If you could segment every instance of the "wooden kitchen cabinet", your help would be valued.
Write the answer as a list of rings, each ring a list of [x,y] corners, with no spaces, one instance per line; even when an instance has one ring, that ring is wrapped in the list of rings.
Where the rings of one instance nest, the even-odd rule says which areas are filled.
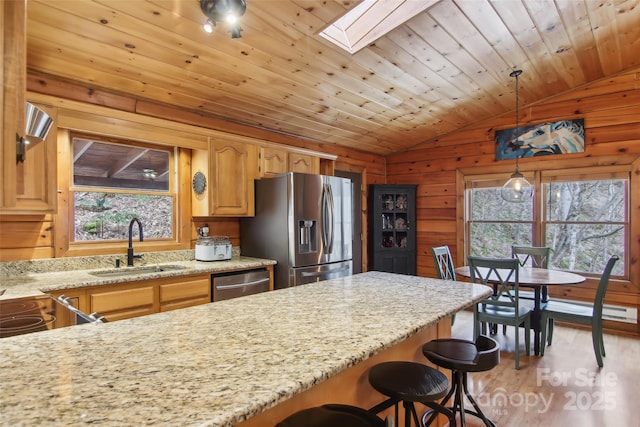
[[[191,158],[192,194],[192,216],[197,217],[208,217],[212,216],[231,217],[253,216],[255,211],[254,200],[255,185],[253,180],[290,172],[297,172],[319,174],[321,170],[321,160],[324,164],[323,173],[332,174],[336,156],[299,149],[293,149],[259,140],[230,136],[210,137],[208,150],[193,150]]]
[[[192,216],[254,216],[254,180],[259,177],[258,166],[258,145],[222,138],[210,138],[208,153],[196,150],[192,153],[192,175],[199,171],[207,177],[207,183],[205,193],[201,194],[194,193],[192,201]]]
[[[288,171],[294,172],[298,172],[315,174],[319,174],[320,170],[320,159],[312,155],[294,152],[290,152],[289,155],[288,167]]]
[[[106,318],[107,321],[115,321],[192,306],[211,303],[211,273],[196,275],[140,280],[110,285],[76,288],[51,292],[54,297],[62,295],[68,297],[74,306],[83,312],[88,314],[95,313]]]
[[[210,144],[211,189],[210,208],[211,215],[237,216],[254,216],[254,181],[257,177],[257,157],[258,147],[251,144],[215,139]]]
[[[287,150],[269,147],[261,147],[259,156],[260,168],[260,177],[271,177],[288,171],[288,154]]]
[[[2,52],[2,65],[3,81],[0,95],[1,103],[2,126],[0,146],[0,165],[3,184],[0,188],[0,214],[39,214],[56,212],[56,133],[55,125],[50,131],[45,141],[27,145],[24,162],[16,162],[16,136],[25,136],[26,82],[26,10],[24,1],[7,1],[0,3],[0,20],[2,24],[2,41],[0,48]],[[57,118],[55,109],[47,106],[34,104],[52,117],[55,123]]]
[[[175,278],[169,283],[159,283],[159,303],[161,312],[204,304],[211,302],[211,283],[210,274],[205,275],[192,276],[181,278]]]
[[[109,321],[114,321],[151,314],[158,312],[156,300],[155,296],[157,285],[155,280],[144,280],[125,284],[109,285],[87,289],[89,309],[89,313],[98,313],[98,315],[104,317]]]

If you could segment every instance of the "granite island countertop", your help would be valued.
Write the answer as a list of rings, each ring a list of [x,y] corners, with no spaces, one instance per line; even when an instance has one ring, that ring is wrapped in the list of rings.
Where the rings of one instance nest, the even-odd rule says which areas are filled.
[[[106,425],[110,426],[153,425],[233,426],[404,340],[421,330],[489,295],[492,290],[481,285],[377,272],[367,273],[110,323],[87,324],[0,339],[0,421],[2,425]]]
[[[135,267],[121,267],[117,269],[113,267],[112,257],[101,257],[107,259],[101,261],[99,257],[79,257],[67,259],[37,260],[29,262],[2,263],[4,267],[9,264],[11,268],[5,268],[0,274],[0,300],[27,297],[55,291],[82,287],[108,285],[141,280],[201,274],[254,269],[277,264],[274,260],[264,259],[235,255],[230,260],[206,262],[193,260],[193,250],[189,251],[176,251],[168,256],[164,253],[150,253],[144,254],[149,261],[137,262]],[[181,267],[179,269],[150,273],[109,277],[102,277],[91,274],[100,271],[134,271],[156,265],[168,265]],[[67,263],[67,266],[54,266],[54,264]],[[34,264],[44,264],[35,267]]]

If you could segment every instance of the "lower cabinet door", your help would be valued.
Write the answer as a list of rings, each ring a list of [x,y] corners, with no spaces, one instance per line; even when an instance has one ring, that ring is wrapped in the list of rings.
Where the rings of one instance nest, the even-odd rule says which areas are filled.
[[[91,313],[97,313],[101,316],[104,316],[108,322],[156,313],[154,305],[154,286],[150,283],[141,284],[131,283],[132,284],[110,286],[102,288],[97,288],[90,291],[88,296]]]
[[[171,283],[159,284],[160,306],[160,311],[166,311],[204,304],[211,302],[211,284],[210,275],[200,276],[176,279]]]

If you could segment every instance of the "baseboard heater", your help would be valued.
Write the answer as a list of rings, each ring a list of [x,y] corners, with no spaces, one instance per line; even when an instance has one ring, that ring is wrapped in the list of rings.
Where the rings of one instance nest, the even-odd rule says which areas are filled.
[[[611,305],[605,304],[603,307],[603,319],[627,323],[637,324],[638,318],[638,312],[637,308],[615,305]],[[554,299],[554,300],[580,305],[587,307],[593,307],[593,304],[585,302],[572,300],[558,299]]]

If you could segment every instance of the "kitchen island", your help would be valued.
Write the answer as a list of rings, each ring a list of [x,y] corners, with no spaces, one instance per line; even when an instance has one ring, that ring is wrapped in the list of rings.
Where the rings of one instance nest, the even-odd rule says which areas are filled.
[[[0,422],[4,425],[187,425],[232,426],[247,420],[248,426],[270,413],[277,418],[288,411],[287,404],[320,388],[336,378],[366,364],[423,334],[444,325],[445,334],[452,314],[489,295],[491,290],[481,285],[376,272],[368,273],[110,323],[89,324],[0,339]],[[324,400],[337,402],[343,389],[332,393],[324,391],[324,397],[314,396],[306,405]],[[362,375],[354,374],[353,391],[364,386]]]

